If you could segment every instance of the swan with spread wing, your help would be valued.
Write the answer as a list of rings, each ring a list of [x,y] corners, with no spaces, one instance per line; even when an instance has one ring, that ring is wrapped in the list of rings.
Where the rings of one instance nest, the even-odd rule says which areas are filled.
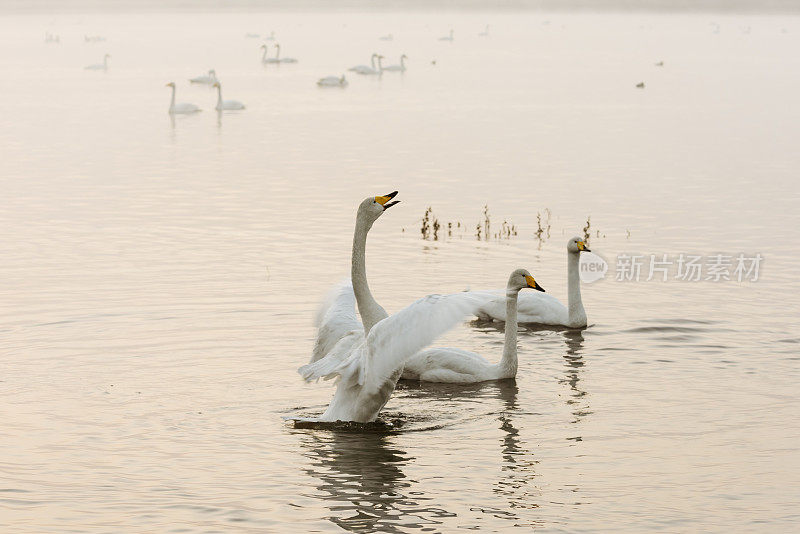
[[[390,317],[374,299],[366,282],[365,257],[366,236],[373,223],[390,207],[399,201],[390,201],[398,193],[394,192],[388,195],[365,199],[359,207],[354,235],[351,273],[352,291],[364,325],[359,323],[350,307],[344,315],[337,312],[351,305],[348,285],[341,286],[339,293],[334,294],[320,321],[331,326],[327,336],[318,337],[312,362],[300,368],[299,373],[307,380],[339,378],[335,395],[320,421],[342,421],[373,422],[390,397],[402,372],[405,361],[487,302],[487,297],[477,292],[465,292],[449,295],[428,295]],[[335,344],[324,356],[315,360],[331,343]],[[353,328],[337,339],[348,325]]]

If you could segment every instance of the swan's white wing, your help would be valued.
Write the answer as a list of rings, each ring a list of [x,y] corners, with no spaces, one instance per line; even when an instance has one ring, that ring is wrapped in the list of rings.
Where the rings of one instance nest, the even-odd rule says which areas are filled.
[[[558,299],[547,293],[533,291],[521,293],[518,298],[518,323],[566,324],[568,314],[567,309]],[[482,291],[478,293],[494,293],[495,297],[480,308],[477,315],[481,317],[488,317],[500,321],[506,321],[506,298],[499,291]]]
[[[361,329],[363,332],[363,326],[356,316],[355,307],[355,298],[352,285],[349,279],[338,284],[331,290],[323,301],[315,316],[314,323],[318,330],[311,360],[312,363],[322,358],[332,350],[338,341],[352,331]]]
[[[364,355],[364,369],[362,375],[365,386],[379,388],[399,370],[407,359],[428,345],[467,316],[476,312],[490,297],[491,293],[475,292],[464,292],[448,295],[430,295],[419,300],[395,314],[379,322],[371,329],[367,339],[367,351]]]

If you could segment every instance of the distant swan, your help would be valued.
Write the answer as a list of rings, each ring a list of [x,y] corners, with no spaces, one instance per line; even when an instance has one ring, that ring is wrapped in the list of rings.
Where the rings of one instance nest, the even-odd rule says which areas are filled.
[[[479,35],[477,36],[488,37],[489,33],[489,25],[487,24],[484,31],[477,34]]]
[[[242,110],[246,108],[241,102],[233,100],[223,100],[221,93],[221,85],[219,81],[216,82],[214,82],[213,87],[216,87],[218,91],[218,98],[217,103],[215,108],[217,111],[230,110]]]
[[[176,86],[174,82],[171,82],[165,85],[172,88],[171,100],[168,112],[170,114],[188,114],[198,112],[202,110],[199,107],[193,104],[189,103],[175,103]]]
[[[356,74],[369,75],[381,75],[384,69],[382,65],[382,60],[385,57],[381,55],[375,55],[378,64],[377,68],[371,67],[373,68],[366,68],[358,70]]]
[[[103,63],[89,65],[85,67],[85,70],[107,70],[108,65],[107,64],[107,59],[111,57],[109,54],[105,54],[104,58],[103,59]]]
[[[317,81],[317,85],[323,87],[347,87],[348,83],[343,74],[341,77],[331,76],[326,77],[322,78]]]
[[[375,71],[375,58],[379,56],[377,53],[373,53],[370,59],[371,63],[371,66],[362,65],[358,65],[350,68],[348,71],[352,71],[357,73],[362,74],[366,73],[370,71]]]
[[[280,63],[280,60],[277,58],[269,58],[267,57],[268,49],[267,45],[261,45],[260,49],[263,49],[262,59],[261,60],[263,64],[273,64]]]
[[[449,295],[429,295],[391,316],[387,316],[377,303],[364,301],[364,294],[357,290],[356,297],[360,311],[372,320],[384,315],[369,329],[356,328],[340,339],[326,356],[297,370],[306,381],[324,378],[340,377],[334,397],[320,420],[368,422],[373,421],[390,397],[402,372],[404,361],[459,322],[462,318],[480,305],[481,299],[475,293],[465,292]],[[360,245],[370,227],[393,202],[389,202],[394,194],[367,198],[359,206],[354,238],[352,279],[362,276],[356,269],[362,249]]]
[[[203,75],[199,76],[189,79],[190,83],[212,85],[217,82],[216,73],[214,69],[209,70],[207,75]]]
[[[275,39],[275,32],[273,31],[271,31],[269,36],[265,37],[265,41],[274,41]]]
[[[379,40],[384,41],[391,41],[393,40],[393,36],[392,34],[389,34],[379,37]]]
[[[585,327],[587,323],[587,316],[582,302],[580,288],[579,259],[580,252],[590,252],[583,240],[578,237],[572,237],[567,244],[568,298],[568,307],[564,305],[552,296],[540,293],[526,293],[519,298],[518,313],[518,322],[565,326],[575,328]],[[496,298],[482,307],[477,315],[485,319],[491,319],[502,321],[506,320],[505,301],[501,298]]]
[[[277,53],[276,58],[278,59],[279,63],[297,63],[298,61],[297,59],[293,58],[280,58],[280,44],[275,43],[275,46],[277,50]]]
[[[523,269],[513,271],[508,281],[505,300],[506,312],[505,339],[502,357],[499,363],[493,365],[476,353],[454,348],[436,348],[426,349],[414,355],[405,362],[402,378],[431,382],[458,383],[470,383],[511,378],[516,376],[518,366],[517,355],[517,317],[518,298],[520,290],[527,287],[544,292],[528,271]]]
[[[449,33],[449,36],[445,36],[438,39],[440,41],[447,41],[452,42],[454,39],[454,31],[451,29]]]
[[[400,58],[400,65],[392,65],[383,67],[383,71],[404,72],[406,69],[404,61],[409,58],[404,54]]]

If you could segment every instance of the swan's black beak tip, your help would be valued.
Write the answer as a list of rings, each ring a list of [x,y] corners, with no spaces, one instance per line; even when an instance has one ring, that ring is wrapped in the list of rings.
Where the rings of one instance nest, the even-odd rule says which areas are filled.
[[[393,201],[386,203],[383,207],[384,211],[393,206],[400,203],[400,201]]]
[[[536,285],[533,289],[537,290],[538,291],[545,292],[545,289],[541,287],[537,282]]]

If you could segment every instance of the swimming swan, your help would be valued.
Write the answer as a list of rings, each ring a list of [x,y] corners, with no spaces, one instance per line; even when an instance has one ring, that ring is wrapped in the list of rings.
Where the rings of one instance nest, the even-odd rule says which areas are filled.
[[[107,64],[107,59],[111,57],[109,54],[105,54],[103,59],[103,63],[89,65],[85,67],[85,70],[107,70],[108,65]]]
[[[449,36],[445,36],[438,39],[440,41],[446,41],[453,42],[454,38],[454,31],[451,29],[449,33]]]
[[[356,71],[357,74],[368,75],[381,75],[384,69],[382,66],[382,59],[384,59],[384,56],[375,54],[377,55],[373,56],[377,59],[378,64],[377,68],[371,67],[373,68],[367,68],[361,69]],[[359,67],[364,67],[363,65]]]
[[[348,83],[343,74],[341,77],[331,76],[326,77],[322,78],[317,81],[317,85],[321,87],[347,87]]]
[[[385,71],[404,72],[406,69],[404,61],[409,58],[404,54],[400,58],[400,65],[391,65],[383,68],[384,72]]]
[[[263,51],[262,58],[261,60],[263,64],[273,64],[280,63],[280,61],[277,57],[275,58],[271,58],[267,57],[268,49],[267,44],[266,46],[265,44],[260,47]]]
[[[587,317],[582,302],[580,290],[579,261],[580,252],[590,252],[583,240],[578,237],[572,237],[567,244],[568,290],[568,306],[565,306],[555,298],[547,294],[535,293],[528,293],[519,297],[518,314],[518,322],[565,326],[575,328],[585,327],[587,323]],[[477,315],[482,318],[506,321],[505,307],[502,298],[495,298],[492,302],[482,307]]]
[[[390,202],[396,193],[365,199],[359,206],[354,235],[351,277],[354,281],[354,294],[363,320],[363,328],[359,325],[339,340],[328,354],[314,362],[300,367],[298,371],[306,381],[339,377],[337,389],[329,406],[320,421],[345,421],[372,422],[390,397],[402,372],[405,361],[439,336],[454,326],[468,314],[473,313],[487,300],[477,292],[464,292],[451,295],[430,295],[421,299],[392,316],[388,316],[372,297],[367,284],[364,258],[366,235],[374,222],[397,201]]]
[[[171,82],[165,85],[172,88],[171,100],[168,112],[170,114],[188,114],[198,112],[202,110],[199,107],[193,104],[189,103],[175,103],[176,86],[174,82]]]
[[[242,110],[246,108],[241,102],[233,100],[223,100],[221,93],[221,84],[217,81],[213,83],[213,87],[216,87],[218,91],[218,98],[217,103],[215,108],[217,111],[230,110]]]
[[[371,66],[362,65],[358,65],[351,68],[347,70],[358,73],[365,73],[368,71],[375,71],[375,59],[378,55],[377,53],[373,53],[370,59],[371,63]]]
[[[433,348],[424,350],[416,354],[405,362],[402,378],[431,382],[452,383],[472,383],[516,377],[518,364],[517,357],[517,317],[518,298],[520,290],[527,287],[543,292],[543,288],[538,284],[527,270],[517,269],[510,275],[506,290],[506,316],[512,319],[506,322],[505,337],[502,357],[498,364],[490,364],[486,359],[475,353],[455,348]]]
[[[217,80],[216,73],[214,69],[209,70],[207,75],[203,75],[199,76],[189,79],[190,83],[203,84],[208,85],[212,85],[219,80]]]
[[[277,50],[276,58],[277,58],[279,63],[297,63],[298,61],[297,59],[293,58],[280,58],[280,45],[276,43],[274,46],[275,46]]]

